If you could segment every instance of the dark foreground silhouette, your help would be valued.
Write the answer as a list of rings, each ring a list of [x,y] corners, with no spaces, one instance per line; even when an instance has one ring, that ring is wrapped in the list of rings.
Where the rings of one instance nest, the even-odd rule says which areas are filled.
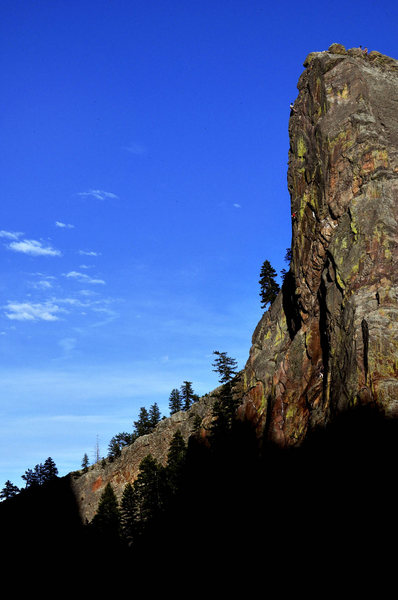
[[[361,408],[340,415],[333,424],[311,435],[303,447],[287,450],[265,445],[259,453],[250,427],[238,423],[210,448],[192,441],[189,446],[187,467],[181,489],[166,511],[155,520],[135,547],[130,549],[115,536],[102,536],[81,524],[68,477],[58,479],[39,489],[28,489],[0,505],[1,540],[4,552],[3,565],[10,561],[25,567],[53,565],[61,575],[84,572],[91,582],[100,585],[94,572],[118,573],[117,582],[139,581],[148,572],[154,574],[147,582],[149,586],[162,581],[163,587],[188,578],[192,583],[198,579],[211,587],[208,578],[211,574],[230,584],[261,582],[264,589],[268,586],[298,589],[320,585],[329,587],[348,576],[358,585],[374,578],[381,586],[395,569],[397,540],[396,490],[398,446],[398,421],[385,419],[373,409]]]

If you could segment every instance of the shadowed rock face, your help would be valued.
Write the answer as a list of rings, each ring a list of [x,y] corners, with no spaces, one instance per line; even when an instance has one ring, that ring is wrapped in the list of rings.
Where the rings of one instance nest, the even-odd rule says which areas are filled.
[[[326,423],[337,413],[351,406],[363,403],[373,403],[387,415],[398,415],[398,72],[398,62],[377,52],[365,53],[358,49],[345,50],[341,45],[333,44],[328,51],[309,54],[304,64],[306,69],[298,81],[299,94],[292,109],[289,124],[290,139],[288,181],[292,210],[292,263],[281,292],[254,332],[250,356],[244,371],[244,402],[239,410],[241,417],[256,420],[259,434],[266,430],[267,437],[283,446],[300,443],[312,427]]]

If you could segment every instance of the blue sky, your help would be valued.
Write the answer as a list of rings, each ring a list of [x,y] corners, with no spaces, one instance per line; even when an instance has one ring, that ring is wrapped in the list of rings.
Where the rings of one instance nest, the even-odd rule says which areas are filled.
[[[22,486],[21,474],[51,456],[62,475],[79,467],[85,451],[92,461],[97,443],[103,456],[113,434],[131,430],[140,408],[156,402],[167,417],[169,392],[189,379],[197,393],[205,394],[219,384],[212,370],[212,350],[226,351],[243,367],[248,357],[252,333],[261,315],[258,280],[262,263],[267,258],[278,272],[285,267],[284,254],[291,241],[290,202],[286,184],[289,105],[297,96],[297,83],[307,54],[339,42],[349,47],[362,45],[398,58],[396,27],[398,12],[395,2],[269,3],[264,1],[2,0],[0,7],[0,64],[2,76],[0,160],[1,190],[0,229],[0,487],[7,479]]]

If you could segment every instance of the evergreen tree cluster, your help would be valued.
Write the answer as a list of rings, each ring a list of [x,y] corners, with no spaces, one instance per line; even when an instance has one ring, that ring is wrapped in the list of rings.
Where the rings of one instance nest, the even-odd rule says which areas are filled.
[[[121,455],[123,447],[130,445],[139,437],[152,433],[163,417],[156,402],[150,406],[149,410],[145,407],[140,407],[138,418],[133,424],[133,429],[132,433],[124,432],[116,434],[109,442],[107,458],[112,461]],[[194,392],[191,381],[184,381],[180,388],[175,388],[170,392],[169,403],[170,415],[182,410],[187,411],[200,397]],[[84,458],[82,464],[83,471],[86,472],[88,467],[88,458]]]
[[[192,386],[192,382],[188,381],[184,381],[180,388],[174,388],[171,392],[169,399],[169,405],[170,415],[175,414],[176,412],[189,410],[193,403],[199,399],[198,395],[194,393]]]
[[[22,477],[26,483],[26,488],[34,486],[42,485],[45,483],[54,479],[58,476],[58,470],[52,458],[48,457],[45,462],[35,465],[34,469],[27,469]]]
[[[202,508],[209,509],[208,501],[212,506],[212,494],[224,493],[224,478],[229,476],[229,472],[225,471],[224,464],[235,463],[236,456],[242,457],[241,448],[233,450],[237,438],[242,439],[234,418],[238,400],[234,398],[231,379],[223,387],[213,409],[213,418],[208,440],[209,445],[203,444],[193,429],[187,445],[179,429],[174,435],[169,446],[166,465],[161,465],[150,453],[141,461],[138,474],[134,482],[126,484],[119,502],[110,482],[105,488],[99,502],[97,512],[88,527],[90,531],[100,535],[108,546],[109,541],[136,552],[135,557],[140,556],[141,550],[152,552],[157,540],[166,539],[176,531],[185,536],[190,534],[184,531],[184,521],[192,525],[193,511],[196,515]],[[226,357],[226,353],[219,353],[216,358]]]
[[[149,453],[140,463],[138,476],[133,483],[127,483],[119,504],[111,484],[107,484],[100,499],[97,512],[89,526],[91,530],[108,539],[112,538],[123,541],[128,546],[139,543],[147,531],[153,527],[157,521],[169,506],[179,489],[185,463],[187,448],[180,431],[176,431],[170,443],[166,467],[162,465]]]
[[[4,488],[3,488],[0,493],[0,497],[2,500],[6,500],[15,496],[20,492],[19,488],[13,484],[10,480],[6,480]]]
[[[48,457],[44,463],[37,464],[33,469],[28,468],[21,477],[25,482],[25,489],[44,485],[44,484],[57,478],[58,474],[58,470],[55,463],[51,457]],[[0,498],[4,500],[11,498],[17,495],[21,490],[9,480],[7,480],[4,487],[0,492]]]

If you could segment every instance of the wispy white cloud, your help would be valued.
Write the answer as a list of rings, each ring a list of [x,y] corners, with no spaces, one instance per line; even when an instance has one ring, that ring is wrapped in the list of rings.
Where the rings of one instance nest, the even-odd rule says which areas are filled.
[[[51,302],[41,303],[17,302],[8,302],[4,308],[6,317],[11,320],[24,321],[54,321],[58,320],[57,314],[64,311],[59,306]]]
[[[42,290],[51,289],[53,286],[52,282],[48,280],[40,280],[36,282],[33,282],[30,284],[33,288]]]
[[[79,254],[81,255],[88,256],[100,256],[101,254],[100,252],[90,251],[79,250]]]
[[[236,208],[241,208],[241,205],[237,203],[235,203],[232,205]]]
[[[82,197],[92,197],[98,200],[114,199],[118,199],[118,196],[116,194],[102,190],[96,189],[92,189],[86,192],[81,192],[76,195],[78,195]]]
[[[35,240],[31,240],[23,239],[25,240],[11,242],[7,247],[13,251],[22,253],[27,254],[33,256],[61,256],[61,252],[59,250],[55,249],[50,246],[45,246],[39,241]]]
[[[98,294],[99,293],[92,290],[83,289],[78,292],[83,296],[88,297],[97,296]]]
[[[91,277],[84,273],[82,273],[75,271],[71,271],[68,273],[64,274],[65,277],[73,279],[76,279],[77,281],[92,284],[105,284],[104,280]]]
[[[56,227],[61,228],[71,229],[75,227],[73,224],[68,224],[58,221],[55,222]]]
[[[24,234],[21,232],[13,232],[2,230],[0,230],[0,238],[4,238],[12,240],[17,240]]]

